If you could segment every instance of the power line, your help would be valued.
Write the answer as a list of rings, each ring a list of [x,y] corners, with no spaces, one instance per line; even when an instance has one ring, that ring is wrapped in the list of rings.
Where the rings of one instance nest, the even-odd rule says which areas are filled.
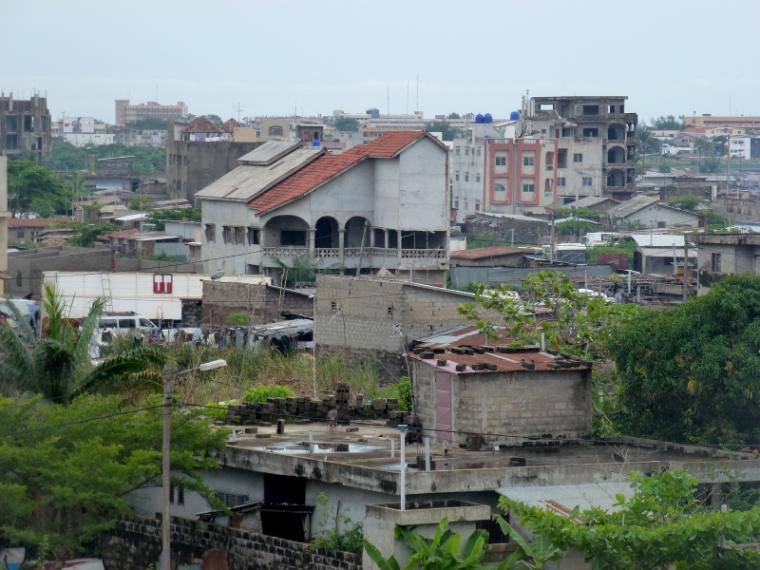
[[[61,428],[103,420],[121,416],[133,414],[153,409],[163,408],[163,405],[154,405],[121,412],[116,412],[103,415],[90,417],[54,425],[41,427],[37,428],[25,429],[21,431],[8,433],[4,434],[0,434],[0,438],[10,437],[14,437],[21,434],[25,434]]]

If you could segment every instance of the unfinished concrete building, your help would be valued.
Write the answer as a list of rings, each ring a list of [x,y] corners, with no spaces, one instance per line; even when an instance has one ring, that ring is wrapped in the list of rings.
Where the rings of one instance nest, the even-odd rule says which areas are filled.
[[[12,93],[6,96],[3,92],[0,96],[0,153],[10,156],[33,155],[39,158],[44,156],[50,151],[51,143],[51,116],[47,106],[47,101],[45,97],[34,96],[27,100],[18,100],[14,98]]]
[[[617,199],[628,199],[635,191],[635,163],[637,147],[635,136],[638,119],[637,113],[626,112],[625,106],[626,96],[558,96],[554,97],[534,97],[523,105],[523,135],[557,140],[556,159],[557,192],[564,203],[588,196],[610,196]]]

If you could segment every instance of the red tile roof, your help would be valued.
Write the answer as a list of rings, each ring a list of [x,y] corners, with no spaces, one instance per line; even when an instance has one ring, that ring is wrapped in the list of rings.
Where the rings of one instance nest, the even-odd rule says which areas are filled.
[[[351,168],[366,158],[375,158],[388,159],[396,156],[409,145],[426,135],[426,131],[390,131],[368,144],[358,145],[341,154],[326,154],[309,163],[289,177],[257,196],[248,203],[248,207],[257,210],[259,214],[266,212],[302,196],[343,172]]]
[[[194,119],[186,126],[183,132],[188,133],[222,133],[223,131],[213,125],[210,120],[203,116]]]
[[[468,259],[472,260],[509,255],[520,254],[525,255],[539,253],[543,250],[539,248],[522,248],[499,246],[489,246],[491,247],[476,248],[451,252],[449,257],[460,259]]]
[[[222,130],[225,132],[232,133],[235,127],[239,127],[242,126],[240,123],[233,118],[231,118],[224,122],[222,126]]]

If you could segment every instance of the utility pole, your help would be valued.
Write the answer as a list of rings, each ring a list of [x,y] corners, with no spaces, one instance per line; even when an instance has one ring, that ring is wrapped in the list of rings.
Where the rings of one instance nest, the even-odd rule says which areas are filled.
[[[161,570],[170,570],[171,566],[171,477],[171,415],[173,371],[167,363],[162,372],[164,391],[162,449],[162,525],[161,529],[162,547],[160,566]]]
[[[683,302],[686,302],[688,298],[688,234],[684,234],[684,253],[683,276]]]

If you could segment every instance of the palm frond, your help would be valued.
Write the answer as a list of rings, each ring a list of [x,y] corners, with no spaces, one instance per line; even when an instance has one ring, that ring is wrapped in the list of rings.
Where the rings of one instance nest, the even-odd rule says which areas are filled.
[[[80,325],[78,337],[74,349],[74,357],[78,364],[89,359],[88,349],[94,333],[97,327],[105,305],[105,298],[97,298],[93,303],[87,315]]]
[[[147,387],[161,385],[156,380],[166,359],[164,353],[153,347],[139,347],[107,359],[82,375],[77,382],[73,395],[110,389],[132,387],[136,385],[143,385]]]
[[[17,327],[16,331],[21,339],[26,342],[31,342],[36,339],[36,335],[27,321],[27,318],[11,300],[7,299],[4,304],[11,316],[15,322]]]
[[[46,321],[47,336],[64,344],[69,342],[73,337],[73,327],[66,318],[65,304],[62,297],[53,284],[45,283],[43,286],[43,303],[44,314]]]
[[[4,324],[0,326],[0,355],[3,365],[0,369],[0,382],[12,384],[21,389],[27,389],[32,385],[34,377],[33,371],[34,367],[31,354],[15,330],[9,324]]]

